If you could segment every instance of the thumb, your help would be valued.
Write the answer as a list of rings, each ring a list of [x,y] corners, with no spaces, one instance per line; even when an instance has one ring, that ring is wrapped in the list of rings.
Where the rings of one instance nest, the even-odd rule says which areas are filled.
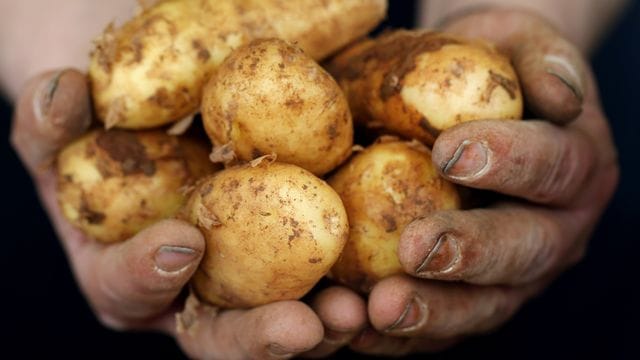
[[[57,150],[85,132],[91,123],[91,107],[87,81],[84,75],[77,70],[69,69],[63,69],[44,73],[33,78],[27,83],[16,105],[11,136],[11,141],[14,147],[22,161],[33,176],[39,176],[41,170],[50,165]]]

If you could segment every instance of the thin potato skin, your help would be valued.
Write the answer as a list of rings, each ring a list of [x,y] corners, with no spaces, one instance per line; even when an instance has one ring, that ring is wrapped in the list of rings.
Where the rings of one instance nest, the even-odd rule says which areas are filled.
[[[276,153],[279,161],[300,166],[320,176],[334,169],[350,155],[353,142],[353,125],[346,98],[333,78],[298,47],[277,39],[259,39],[234,51],[221,65],[205,87],[202,105],[202,115],[205,128],[215,147],[231,143],[236,156],[241,160],[248,161],[266,154]]]
[[[516,74],[507,57],[500,53],[491,45],[485,42],[468,40],[448,34],[429,31],[414,31],[401,30],[385,34],[376,39],[367,39],[350,47],[335,57],[328,66],[329,71],[334,75],[346,94],[355,119],[374,127],[380,126],[410,139],[416,139],[431,146],[440,132],[462,122],[483,119],[518,119],[522,118],[523,104],[521,91]]]
[[[373,285],[382,278],[395,274],[404,273],[396,253],[401,233],[408,224],[414,220],[440,209],[455,209],[460,207],[460,198],[454,185],[441,178],[431,162],[430,152],[424,146],[395,140],[376,143],[357,154],[327,181],[337,191],[342,199],[348,214],[350,226],[350,235],[340,258],[331,270],[331,277],[343,284],[363,293],[368,293]]]
[[[119,130],[94,130],[62,149],[57,160],[58,184],[58,199],[63,215],[74,225],[90,237],[98,241],[108,243],[126,240],[144,228],[161,219],[173,217],[188,200],[184,190],[194,185],[198,178],[215,171],[216,166],[209,161],[207,145],[193,140],[171,136],[159,131],[130,132]]]
[[[147,9],[117,30],[110,26],[97,41],[91,57],[89,75],[97,117],[109,128],[113,126],[137,129],[155,127],[179,120],[196,112],[200,102],[202,87],[219,64],[236,48],[254,38],[275,37],[298,43],[313,59],[321,59],[358,37],[364,35],[383,18],[387,5],[385,0],[305,0],[289,1],[267,0],[164,0]]]
[[[348,237],[348,225],[347,216],[339,196],[326,183],[300,167],[282,163],[263,161],[255,166],[247,165],[228,168],[202,180],[192,195],[186,209],[186,217],[202,231],[207,242],[206,251],[200,266],[192,279],[192,287],[199,298],[210,304],[227,308],[248,308],[276,301],[298,299],[306,293],[326,274],[337,259]]]

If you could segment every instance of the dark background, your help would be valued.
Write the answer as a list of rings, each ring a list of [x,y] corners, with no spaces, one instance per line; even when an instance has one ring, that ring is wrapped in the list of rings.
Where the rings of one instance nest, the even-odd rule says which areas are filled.
[[[636,207],[640,201],[638,186],[640,179],[637,145],[640,138],[640,96],[636,90],[640,80],[640,2],[634,1],[592,60],[599,83],[605,110],[610,119],[619,151],[622,174],[620,186],[594,235],[588,254],[584,261],[564,274],[548,288],[544,294],[528,303],[509,323],[494,334],[474,338],[449,351],[428,357],[444,359],[495,357],[527,359],[596,357],[623,359],[640,358],[640,352],[634,341],[638,332],[638,298],[635,294],[638,284],[635,266],[640,249],[633,221],[640,221],[640,217]],[[102,328],[93,316],[75,284],[60,246],[34,192],[31,182],[8,143],[12,110],[8,102],[0,100],[1,133],[3,137],[0,154],[2,160],[1,183],[7,188],[1,193],[2,243],[0,250],[1,304],[2,354],[20,354],[18,358],[30,358],[47,353],[50,357],[87,358],[180,358],[182,354],[171,339],[160,335],[137,333],[118,333]],[[393,1],[388,21],[384,26],[411,26],[413,9],[410,1]],[[341,355],[354,355],[342,350]]]

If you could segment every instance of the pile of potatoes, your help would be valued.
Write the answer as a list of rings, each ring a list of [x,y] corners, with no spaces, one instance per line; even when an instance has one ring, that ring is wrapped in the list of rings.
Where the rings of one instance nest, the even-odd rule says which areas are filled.
[[[488,44],[430,31],[392,31],[376,38],[361,39],[383,19],[388,5],[382,0],[306,0],[287,2],[272,0],[164,0],[148,8],[118,29],[109,26],[96,42],[89,70],[95,113],[105,128],[93,130],[61,151],[57,160],[59,203],[66,218],[88,236],[100,242],[123,241],[157,220],[173,217],[191,222],[206,238],[206,253],[190,285],[196,296],[205,303],[226,308],[246,308],[280,300],[301,298],[325,275],[364,294],[383,277],[402,272],[396,253],[400,234],[411,221],[441,209],[460,208],[458,189],[440,177],[428,149],[441,131],[463,121],[490,118],[519,119],[522,115],[522,97],[516,76],[507,58]],[[365,133],[380,136],[374,143],[360,138]]]

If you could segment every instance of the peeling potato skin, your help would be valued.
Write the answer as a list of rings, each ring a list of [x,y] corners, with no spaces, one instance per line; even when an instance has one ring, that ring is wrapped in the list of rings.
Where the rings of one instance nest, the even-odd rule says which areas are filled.
[[[340,258],[331,270],[331,277],[357,291],[368,293],[373,285],[381,279],[390,275],[404,273],[396,253],[401,233],[410,222],[440,209],[456,209],[460,207],[460,198],[454,185],[441,178],[431,162],[431,155],[428,149],[417,147],[409,143],[397,141],[379,142],[357,154],[327,181],[339,194],[347,211],[350,225],[350,235]]]
[[[75,226],[89,236],[101,242],[109,243],[125,240],[156,221],[174,216],[187,200],[185,189],[195,184],[197,179],[214,171],[216,166],[208,160],[208,148],[205,144],[188,139],[170,136],[160,131],[131,132],[119,130],[95,130],[72,143],[62,150],[57,159],[58,187],[58,201],[64,216]]]
[[[300,166],[320,176],[334,169],[350,155],[353,142],[353,127],[351,115],[346,98],[333,78],[312,59],[307,56],[300,48],[277,39],[260,39],[236,50],[223,63],[205,87],[202,106],[202,116],[206,131],[216,147],[231,143],[238,159],[248,161],[266,154],[276,153],[279,161]]]
[[[376,39],[367,39],[352,46],[336,56],[327,67],[346,94],[355,119],[373,124],[382,124],[384,128],[410,139],[416,139],[431,146],[440,132],[462,122],[483,119],[522,119],[523,103],[521,91],[516,74],[507,57],[500,53],[490,44],[479,41],[473,41],[438,32],[397,30],[383,35]]]
[[[202,180],[192,195],[185,209],[186,218],[201,230],[206,240],[206,252],[199,268],[192,279],[192,287],[200,299],[213,305],[229,308],[247,308],[281,300],[298,299],[307,293],[329,270],[339,256],[348,236],[348,224],[346,212],[338,195],[328,184],[302,168],[284,163],[262,161],[253,168],[250,164],[228,168]]]
[[[372,29],[384,16],[387,4],[385,0],[300,0],[295,2],[274,0],[164,0],[150,7],[118,29],[109,26],[96,41],[89,68],[89,75],[97,117],[104,122],[107,128],[114,126],[134,129],[151,128],[179,120],[196,112],[199,105],[203,86],[219,64],[236,48],[255,38],[276,37],[298,43],[313,59],[321,59]]]

